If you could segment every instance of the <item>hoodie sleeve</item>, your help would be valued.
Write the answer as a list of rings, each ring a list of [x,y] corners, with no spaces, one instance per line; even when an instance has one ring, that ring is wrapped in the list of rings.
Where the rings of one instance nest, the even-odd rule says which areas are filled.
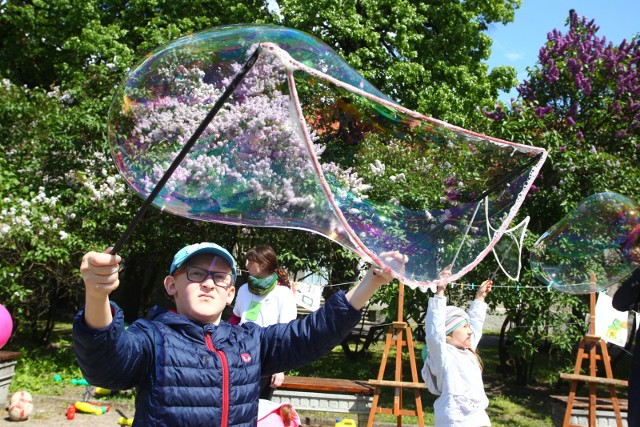
[[[488,306],[484,301],[473,300],[470,305],[469,312],[470,323],[470,327],[473,333],[471,340],[471,348],[475,351],[482,336],[484,321],[485,323],[486,314]]]
[[[427,353],[422,371],[423,378],[427,384],[431,392],[437,394],[441,392],[440,388],[437,383],[437,379],[444,370],[446,351],[446,331],[445,327],[446,313],[446,306],[447,302],[446,297],[441,297],[437,296],[429,298],[426,318],[425,321],[425,333]]]
[[[88,327],[84,320],[84,308],[75,316],[73,324],[73,334],[74,350],[84,378],[92,385],[112,389],[127,389],[135,386],[139,378],[147,374],[149,364],[151,344],[151,335],[141,329],[137,323],[132,324],[125,332],[123,312],[115,303],[111,303],[114,318],[110,325],[102,329],[94,330]]]
[[[262,375],[266,375],[298,368],[314,361],[327,354],[345,339],[361,318],[361,310],[354,309],[347,300],[344,292],[340,291],[329,298],[322,307],[302,319],[297,319],[285,324],[278,324],[262,328],[261,339]]]

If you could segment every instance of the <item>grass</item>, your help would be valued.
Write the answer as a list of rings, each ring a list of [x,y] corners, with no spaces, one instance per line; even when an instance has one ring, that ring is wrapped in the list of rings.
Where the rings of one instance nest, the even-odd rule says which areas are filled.
[[[489,346],[479,348],[485,367],[483,376],[490,403],[488,411],[494,427],[553,427],[551,410],[553,403],[550,395],[569,395],[568,383],[557,381],[557,367],[551,365],[543,352],[538,356],[536,374],[545,380],[526,387],[513,385],[513,377],[504,377],[497,373],[498,359],[497,348]],[[58,396],[76,396],[81,399],[86,387],[72,385],[70,380],[83,378],[76,362],[71,341],[71,328],[69,323],[61,323],[53,333],[52,344],[46,347],[33,346],[28,340],[16,336],[4,350],[21,351],[23,355],[17,362],[15,375],[10,386],[10,393],[24,388],[35,395]],[[372,345],[367,353],[355,360],[347,359],[341,347],[336,347],[333,352],[310,365],[289,373],[303,376],[367,380],[378,378],[384,346],[382,341]],[[433,425],[433,403],[436,397],[425,391],[421,391],[420,396],[424,412],[426,426]],[[614,378],[626,378],[630,358],[623,355],[619,358],[623,363],[614,363]],[[413,390],[405,389],[402,394],[402,405],[404,409],[414,410],[417,405]],[[395,371],[395,352],[391,349],[384,372],[384,379],[393,380]],[[380,407],[393,408],[394,388],[383,389],[380,399]],[[411,381],[409,358],[405,348],[402,360],[402,381]],[[341,414],[301,413],[301,417],[309,416],[325,420],[334,419]],[[377,414],[376,423],[396,423],[396,417],[388,414]],[[108,399],[127,401],[135,399],[131,393],[121,393]],[[422,363],[420,356],[421,344],[416,342],[416,355],[418,374]],[[417,416],[402,416],[403,424],[417,424]],[[609,396],[607,389],[598,390],[598,396]],[[618,396],[626,399],[626,390],[618,390]],[[61,376],[60,382],[54,379],[55,374]],[[355,418],[344,413],[343,417]],[[559,410],[564,412],[564,407],[560,405]],[[556,378],[552,382],[546,378]]]
[[[488,375],[489,372],[497,366],[497,349],[489,347],[480,349],[485,366],[485,384],[490,401],[489,414],[493,427],[552,427],[550,389],[546,387],[512,387],[496,374]],[[358,379],[363,380],[377,378],[384,348],[383,343],[379,342],[371,346],[366,356],[355,360],[347,360],[341,348],[337,346],[331,354],[295,372],[296,374],[304,376],[319,376],[333,378]],[[420,395],[426,426],[433,425],[433,403],[436,397],[427,391],[421,391]],[[413,390],[405,389],[402,394],[403,400],[402,409],[415,410],[416,400]],[[391,387],[382,391],[380,398],[380,406],[393,409],[394,389]],[[395,352],[391,350],[384,373],[384,379],[393,381],[395,374]],[[403,356],[402,381],[411,381],[411,374],[409,358],[405,350]],[[376,423],[396,423],[396,417],[388,414],[377,414],[375,419]],[[402,416],[403,424],[418,424],[418,419],[414,416]],[[420,350],[422,345],[416,344],[416,359],[418,374],[421,368]],[[336,418],[336,414],[325,414],[324,419]],[[313,413],[314,416],[322,418],[322,414]]]

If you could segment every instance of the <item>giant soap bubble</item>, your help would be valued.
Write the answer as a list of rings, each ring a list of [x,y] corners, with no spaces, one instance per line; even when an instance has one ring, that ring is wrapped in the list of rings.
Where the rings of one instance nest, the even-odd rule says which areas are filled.
[[[535,276],[544,283],[560,291],[575,294],[582,294],[603,290],[629,276],[640,264],[640,211],[635,201],[616,193],[606,192],[593,195],[583,200],[579,206],[543,234],[534,245],[530,258],[530,263]]]
[[[143,197],[147,198],[182,148],[251,55],[259,54],[255,63],[152,202],[166,212],[190,218],[227,224],[302,229],[325,236],[386,269],[410,286],[435,284],[443,267],[453,264],[451,282],[469,271],[489,253],[509,227],[546,157],[545,150],[484,136],[427,117],[396,104],[359,75],[324,43],[302,32],[282,27],[241,25],[216,28],[184,37],[155,50],[131,70],[115,97],[109,116],[109,136],[117,166],[128,183]],[[410,257],[403,269],[383,264],[380,253],[397,249]]]

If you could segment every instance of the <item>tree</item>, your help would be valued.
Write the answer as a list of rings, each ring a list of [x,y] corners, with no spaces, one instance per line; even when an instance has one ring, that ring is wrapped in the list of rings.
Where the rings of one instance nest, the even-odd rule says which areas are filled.
[[[78,299],[77,270],[79,252],[86,242],[106,233],[113,221],[117,221],[123,208],[120,198],[124,191],[123,183],[107,171],[105,154],[85,141],[83,146],[77,142],[83,139],[84,133],[75,127],[82,123],[77,110],[69,106],[68,100],[71,95],[61,93],[56,89],[48,91],[38,88],[31,89],[14,85],[5,79],[0,90],[0,115],[3,125],[0,129],[0,138],[3,142],[1,180],[0,223],[2,264],[0,270],[5,285],[0,290],[0,298],[11,310],[19,326],[21,320],[28,320],[30,329],[37,340],[46,341],[54,323],[53,307]]]
[[[636,196],[640,180],[640,173],[637,167],[640,155],[640,78],[638,66],[640,59],[640,47],[637,36],[616,46],[597,35],[598,27],[572,10],[567,21],[568,31],[564,33],[555,29],[548,34],[547,42],[540,50],[537,64],[528,70],[529,78],[518,87],[519,97],[506,106],[501,102],[481,110],[486,120],[477,122],[481,131],[509,140],[545,147],[550,154],[522,213],[531,215],[530,229],[532,237],[539,236],[571,211],[584,199],[592,194],[608,191],[616,192],[632,198]],[[560,306],[571,307],[574,317],[565,318],[566,324],[581,322],[582,314],[588,311],[585,298],[554,292],[558,296],[532,307],[505,303],[509,320],[517,325],[522,321],[526,324],[540,324],[541,313],[558,313]],[[541,336],[526,330],[514,330],[509,336],[516,344],[516,351],[524,357],[519,363],[525,366],[535,356],[530,350],[532,345],[542,345]],[[585,332],[583,327],[569,329],[553,346],[561,353],[571,349],[570,343],[577,341],[577,336]],[[533,286],[538,282],[528,272],[522,283]],[[526,247],[530,248],[535,240],[531,239]]]
[[[638,67],[640,48],[637,37],[630,42],[623,41],[618,47],[606,42],[606,38],[597,36],[598,26],[572,11],[568,20],[569,30],[566,35],[557,30],[549,32],[547,44],[541,49],[537,65],[529,70],[529,78],[518,87],[519,97],[509,107],[500,103],[493,109],[483,110],[490,123],[483,130],[511,140],[542,146],[549,150],[550,157],[539,179],[539,191],[532,200],[539,214],[534,217],[533,228],[540,233],[558,220],[580,201],[589,195],[607,190],[632,196],[637,192],[640,176],[636,168],[640,155],[640,82]]]
[[[403,0],[359,0],[321,1],[281,0],[279,3],[282,15],[281,24],[312,33],[335,49],[349,64],[381,91],[406,107],[464,127],[477,105],[483,105],[496,99],[499,90],[508,90],[514,85],[515,71],[510,67],[497,67],[489,73],[485,61],[490,55],[491,39],[485,32],[490,24],[511,22],[516,8],[521,4],[520,0],[503,0],[452,2]]]
[[[241,21],[258,21],[267,15],[263,2],[139,2],[64,0],[56,3],[7,1],[0,4],[0,77],[0,106],[2,150],[0,154],[1,173],[0,228],[3,238],[0,248],[4,261],[0,268],[5,284],[0,291],[0,299],[12,311],[18,327],[26,322],[35,339],[46,342],[58,312],[67,307],[74,311],[81,302],[82,290],[77,269],[81,254],[91,249],[102,250],[113,243],[140,205],[140,200],[129,191],[111,161],[105,135],[112,92],[134,61],[153,46],[203,27]],[[160,270],[154,262],[169,260],[176,248],[193,239],[193,222],[164,216],[150,210],[123,252],[127,261],[122,280],[122,293],[131,292],[130,298],[122,298],[131,316],[138,315],[149,301]],[[221,240],[226,237],[223,228],[205,225],[202,240],[216,233]],[[128,278],[142,277],[142,284]]]
[[[106,119],[115,88],[132,64],[159,45],[192,32],[215,26],[245,22],[278,22],[262,0],[240,2],[225,0],[170,1],[162,0],[107,1],[65,0],[55,2],[7,0],[0,5],[0,99],[1,180],[0,227],[4,236],[0,249],[6,261],[0,268],[0,274],[7,280],[0,297],[18,318],[29,321],[37,338],[45,341],[53,324],[35,328],[43,318],[52,319],[63,302],[75,309],[82,299],[77,270],[80,255],[89,249],[105,249],[124,228],[141,203],[127,188],[108,157]],[[501,70],[488,75],[482,60],[488,56],[489,38],[481,32],[491,23],[511,21],[519,0],[446,4],[360,2],[342,5],[349,14],[330,13],[339,5],[318,1],[309,3],[281,2],[282,24],[308,30],[329,42],[345,56],[348,62],[385,91],[407,105],[442,118],[456,119],[462,125],[466,109],[508,87],[513,79],[513,71]],[[255,236],[283,244],[280,253],[297,267],[317,269],[331,264],[332,280],[338,283],[355,279],[345,276],[355,269],[356,257],[322,239],[290,238],[292,232],[257,230],[245,235],[239,229],[185,220],[150,209],[121,253],[126,260],[120,293],[129,320],[143,312],[156,297],[153,290],[176,247],[196,238],[223,241],[238,255]],[[43,299],[54,288],[54,296]]]

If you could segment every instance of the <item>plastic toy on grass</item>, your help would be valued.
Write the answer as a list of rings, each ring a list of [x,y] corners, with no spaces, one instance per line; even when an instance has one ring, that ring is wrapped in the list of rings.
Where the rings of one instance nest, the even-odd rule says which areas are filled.
[[[67,409],[66,412],[66,416],[68,420],[73,420],[75,417],[76,409],[74,405],[70,405]]]
[[[118,393],[118,390],[113,390],[105,388],[100,387],[96,387],[94,393],[94,394],[99,396],[114,395]]]
[[[336,419],[335,427],[357,427],[357,423],[352,419],[346,419],[348,418],[343,419],[337,418],[339,419]]]
[[[77,401],[74,405],[77,411],[79,411],[90,414],[101,415],[109,411],[111,407],[97,404],[91,402]]]

